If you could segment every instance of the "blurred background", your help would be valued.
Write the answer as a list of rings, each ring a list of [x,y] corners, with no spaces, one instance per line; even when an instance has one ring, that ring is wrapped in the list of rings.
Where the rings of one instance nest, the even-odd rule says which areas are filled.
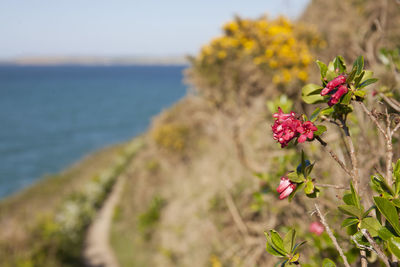
[[[316,219],[310,215],[310,205],[300,196],[289,210],[287,201],[279,201],[274,191],[280,177],[298,161],[299,148],[291,147],[283,152],[274,141],[269,128],[272,123],[271,115],[280,106],[286,111],[311,112],[300,100],[302,86],[310,82],[319,83],[319,72],[314,60],[327,62],[340,54],[350,63],[361,54],[365,57],[365,63],[381,81],[366,94],[369,100],[399,99],[400,4],[394,0],[345,0],[340,2],[319,0],[243,1],[106,1],[4,1],[0,2],[0,156],[0,266],[274,266],[274,261],[265,251],[264,230],[289,224],[299,227],[299,237],[318,245],[306,249],[307,266],[320,266],[322,257],[338,258],[327,235],[311,233],[306,227]],[[364,144],[359,153],[365,186],[374,167],[379,169],[386,152],[379,145],[379,138],[360,112],[355,112],[352,121],[357,142]],[[342,175],[323,154],[317,144],[308,144],[306,153],[321,162],[315,171],[320,179],[343,181]],[[349,155],[340,150],[340,133],[332,129],[326,138],[345,161]],[[334,190],[325,190],[326,208],[339,201]],[[399,145],[395,144],[395,158],[399,156]],[[349,260],[355,252],[348,247]]]

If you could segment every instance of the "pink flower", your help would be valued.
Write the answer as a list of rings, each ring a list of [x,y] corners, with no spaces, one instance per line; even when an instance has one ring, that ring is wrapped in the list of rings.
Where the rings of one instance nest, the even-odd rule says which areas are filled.
[[[292,183],[287,177],[283,176],[277,189],[277,191],[280,195],[279,198],[281,200],[287,197],[293,192],[296,187],[296,184]]]
[[[346,82],[346,77],[343,75],[339,75],[327,84],[325,88],[320,92],[321,96],[324,96],[328,94],[337,87],[337,86],[342,85]]]
[[[273,136],[274,140],[276,140],[280,143],[282,148],[288,145],[291,140],[297,137],[299,143],[306,142],[307,138],[312,139],[314,136],[313,132],[317,130],[313,123],[309,121],[303,122],[296,118],[297,117],[296,113],[292,112],[288,114],[282,112],[281,108],[278,108],[278,113],[273,114],[273,116],[276,120],[272,126]]]
[[[310,232],[315,234],[319,236],[320,235],[324,232],[324,227],[321,223],[317,222],[314,222],[310,224],[309,229]]]
[[[281,108],[278,108],[278,113],[273,114],[273,117],[276,119],[273,126],[272,127],[273,134],[273,138],[279,142],[280,143],[282,148],[288,145],[288,144],[291,140],[297,136],[297,130],[296,132],[297,127],[301,126],[301,121],[296,118],[296,114],[293,112],[288,113],[290,114],[286,114],[282,112]]]
[[[328,103],[329,106],[332,106],[338,103],[341,97],[348,92],[348,90],[347,85],[341,85],[337,91],[331,96],[331,98]]]
[[[281,180],[279,185],[277,189],[277,191],[279,194],[283,192],[291,183],[289,179],[285,177],[281,177]]]
[[[314,137],[314,133],[312,133],[318,130],[318,129],[312,122],[308,121],[305,122],[301,125],[303,126],[298,127],[297,130],[300,135],[297,142],[302,143],[304,142],[308,139],[306,138],[311,139]]]
[[[290,183],[290,185],[281,193],[280,194],[279,199],[282,200],[289,196],[296,188],[296,185],[292,183]]]

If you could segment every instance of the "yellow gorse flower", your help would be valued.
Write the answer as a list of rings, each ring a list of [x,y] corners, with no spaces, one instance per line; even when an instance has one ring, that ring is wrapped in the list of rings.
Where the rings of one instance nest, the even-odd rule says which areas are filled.
[[[272,81],[277,84],[287,84],[294,81],[299,81],[304,82],[309,78],[307,67],[312,63],[311,47],[322,48],[326,44],[312,29],[300,24],[293,24],[283,16],[273,20],[263,17],[255,20],[237,18],[227,23],[223,26],[223,34],[211,41],[209,45],[203,47],[199,56],[196,58],[199,66],[207,67],[208,66],[216,67],[229,61],[239,59],[249,59],[264,71],[271,73]]]

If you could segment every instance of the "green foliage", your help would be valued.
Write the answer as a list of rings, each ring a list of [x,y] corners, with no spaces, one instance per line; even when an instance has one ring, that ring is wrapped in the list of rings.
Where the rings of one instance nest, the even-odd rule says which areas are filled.
[[[161,198],[159,196],[155,196],[152,200],[147,210],[143,213],[138,216],[138,230],[142,233],[145,238],[146,239],[150,239],[152,236],[152,231],[158,222],[160,218],[161,214],[161,211],[165,204],[165,201]]]
[[[322,85],[310,84],[305,85],[302,90],[302,98],[304,102],[308,104],[327,103],[331,98],[332,92],[336,92],[336,89],[326,95],[322,96],[321,92],[328,83],[340,75],[344,75],[346,78],[345,84],[348,89],[348,91],[345,95],[341,96],[339,102],[334,104],[331,104],[332,106],[324,108],[320,113],[320,115],[328,116],[337,119],[344,120],[348,113],[352,112],[353,108],[351,105],[352,101],[363,101],[366,93],[364,88],[378,81],[376,78],[372,78],[373,72],[364,70],[364,60],[362,56],[358,57],[353,64],[351,71],[347,73],[347,67],[343,57],[337,56],[333,61],[329,62],[328,66],[322,62],[317,60],[316,62],[320,70]]]
[[[106,198],[118,176],[128,164],[130,160],[139,150],[143,146],[142,139],[137,139],[126,146],[122,154],[115,160],[115,164],[99,175],[92,178],[88,183],[84,185],[82,191],[68,196],[60,206],[57,212],[54,216],[42,218],[33,231],[36,241],[32,249],[31,254],[23,257],[20,260],[22,266],[73,266],[78,266],[82,265],[81,253],[83,248],[83,243],[86,229],[92,220],[97,211]]]
[[[270,230],[269,233],[265,232],[265,235],[267,239],[266,247],[266,251],[272,255],[284,259],[279,262],[280,266],[286,266],[297,265],[300,255],[298,252],[298,250],[301,246],[305,244],[305,241],[296,244],[296,232],[294,229],[290,229],[286,234],[283,239],[275,230]]]

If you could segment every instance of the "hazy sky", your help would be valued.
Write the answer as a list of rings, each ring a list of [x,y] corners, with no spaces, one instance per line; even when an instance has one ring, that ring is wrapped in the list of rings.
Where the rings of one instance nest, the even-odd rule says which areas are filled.
[[[0,58],[7,58],[23,56],[70,55],[103,55],[107,56],[130,55],[179,55],[197,52],[201,46],[220,33],[221,25],[235,14],[247,17],[257,17],[267,12],[271,17],[280,14],[285,14],[291,17],[297,16],[307,4],[309,0],[199,0],[195,1],[185,0],[149,0],[143,1],[131,0],[13,0],[0,0]]]

